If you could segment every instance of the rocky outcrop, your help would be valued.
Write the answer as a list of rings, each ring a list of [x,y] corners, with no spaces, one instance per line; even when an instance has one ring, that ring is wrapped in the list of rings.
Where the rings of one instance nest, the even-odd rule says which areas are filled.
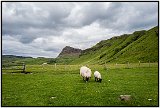
[[[75,57],[79,57],[80,53],[81,55],[82,50],[80,49],[75,48],[68,46],[67,46],[63,48],[61,52],[58,56],[57,58],[62,58]]]

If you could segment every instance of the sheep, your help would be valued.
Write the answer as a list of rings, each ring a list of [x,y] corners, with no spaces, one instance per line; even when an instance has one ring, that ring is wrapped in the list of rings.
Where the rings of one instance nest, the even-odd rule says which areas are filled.
[[[43,63],[42,65],[47,65],[47,63]]]
[[[100,84],[102,80],[101,75],[98,71],[95,71],[94,73],[95,81],[100,82]]]
[[[42,67],[43,69],[46,64],[47,66],[47,63],[42,63]]]
[[[89,67],[83,66],[80,68],[80,74],[83,78],[83,80],[87,82],[87,80],[88,82],[91,77],[91,73],[92,75],[91,69],[87,68]]]

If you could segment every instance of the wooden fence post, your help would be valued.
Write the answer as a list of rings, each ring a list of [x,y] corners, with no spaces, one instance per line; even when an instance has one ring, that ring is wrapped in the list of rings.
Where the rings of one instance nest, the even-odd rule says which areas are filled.
[[[117,62],[116,64],[116,69],[117,67]]]
[[[70,70],[71,72],[72,69],[71,64],[70,66],[69,64]]]
[[[105,63],[105,69],[107,70],[106,60]]]
[[[66,63],[65,65],[65,71],[66,69]]]
[[[23,64],[23,73],[25,73],[26,66],[27,65]]]
[[[129,62],[127,62],[127,68],[129,68]]]
[[[139,62],[139,68],[140,66],[140,60]]]
[[[54,66],[55,68],[56,71],[56,62]]]

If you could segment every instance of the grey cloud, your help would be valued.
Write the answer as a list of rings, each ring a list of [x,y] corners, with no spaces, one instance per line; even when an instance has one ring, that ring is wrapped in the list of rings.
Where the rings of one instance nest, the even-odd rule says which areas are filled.
[[[28,35],[27,37],[27,35],[23,35],[23,38],[22,35],[19,39],[19,41],[25,44],[29,43],[35,39],[36,38]]]
[[[56,48],[54,46],[44,49],[46,51],[50,51],[54,53],[56,52],[60,52],[61,50],[58,48]]]
[[[125,3],[117,2],[113,2],[115,3],[110,2],[105,4],[106,3],[83,3],[83,2],[75,5],[74,3],[59,3],[55,2],[57,3],[26,3],[28,4],[22,3],[7,3],[5,10],[4,8],[3,11],[4,14],[6,8],[7,8],[14,10],[13,13],[11,21],[10,20],[6,20],[8,16],[3,15],[3,34],[13,34],[17,35],[18,34],[23,36],[23,34],[28,34],[27,32],[30,27],[34,28],[41,29],[35,33],[32,30],[32,35],[36,36],[44,36],[44,32],[46,35],[46,33],[56,35],[61,35],[62,32],[67,28],[78,28],[89,25],[95,22],[97,22],[103,27],[105,27],[109,29],[118,29],[122,30],[125,29],[125,30],[134,28],[134,24],[136,29],[137,25],[143,25],[143,22],[148,21],[147,17],[157,14],[156,10],[158,6],[154,3],[150,2],[143,4],[145,3],[131,3],[123,2]],[[48,29],[48,32],[44,31],[44,29]],[[138,20],[140,21],[136,23],[133,21],[136,21]],[[152,23],[153,21],[151,18],[150,22]],[[146,19],[143,18],[143,16],[146,16]],[[80,7],[77,9],[78,5]],[[157,23],[156,20],[154,24]],[[139,11],[139,14],[135,14],[138,13]],[[141,24],[136,24],[139,23]],[[55,31],[54,33],[52,32]]]
[[[49,57],[55,57],[57,56],[59,52],[53,52],[55,53],[51,52],[45,51],[39,46],[39,48],[36,47],[31,44],[25,45],[27,44],[23,44],[19,42],[14,38],[10,36],[5,36],[4,38],[3,36],[2,47],[2,53],[5,54],[18,55],[25,56],[40,57],[38,56]]]
[[[22,3],[12,3],[8,2],[10,3],[3,4],[5,8],[3,10],[3,15],[2,30],[3,30],[2,34],[5,35],[19,35],[23,36],[23,37],[19,39],[22,43],[31,42],[37,37],[41,36],[42,37],[49,35],[56,35],[54,36],[60,35],[63,30],[65,26],[64,22],[61,20],[67,16],[68,16],[70,12],[69,10],[71,9],[69,3],[66,8],[61,7],[63,6],[63,5],[59,3],[55,4],[56,3],[45,4],[47,3],[42,4],[38,3],[33,3],[28,4]],[[30,28],[34,28],[34,30],[30,31],[29,30]],[[12,17],[12,19],[10,20],[6,20],[10,18]],[[8,10],[11,10],[11,13],[9,13],[10,11]],[[7,13],[8,11],[8,15]],[[26,36],[27,34],[27,38]]]
[[[104,22],[101,24],[107,25],[108,23],[112,24],[112,22],[118,19],[119,15],[120,14],[123,7],[122,3],[116,2],[112,3],[108,2],[110,3],[105,2],[107,3],[81,3],[79,4],[81,7],[77,9],[76,7],[74,12],[70,12],[72,13],[66,18],[66,22],[67,22],[71,25],[69,26],[76,27],[81,27],[89,25],[97,21],[99,23]],[[105,23],[104,21],[105,19]]]
[[[156,26],[158,23],[158,15],[157,11],[158,7],[157,8],[158,4],[156,3],[150,2],[144,3],[138,2],[140,3],[129,3],[125,2],[127,3],[122,3],[119,5],[117,4],[116,6],[113,2],[110,7],[111,8],[108,8],[107,12],[109,12],[109,15],[105,14],[107,15],[106,19],[103,19],[99,20],[100,25],[103,27],[110,28],[108,29],[113,29],[121,31],[128,31],[132,30],[139,29],[139,28],[144,29],[148,27]]]

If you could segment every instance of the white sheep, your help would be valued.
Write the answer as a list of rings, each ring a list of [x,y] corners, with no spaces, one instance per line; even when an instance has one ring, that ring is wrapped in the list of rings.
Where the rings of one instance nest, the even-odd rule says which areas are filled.
[[[102,80],[101,74],[97,71],[94,72],[95,81],[99,82],[103,81]]]
[[[42,65],[47,65],[47,63],[43,63]]]
[[[47,63],[43,63],[42,66],[43,69],[46,64],[47,66]]]
[[[92,69],[87,68],[89,67],[83,66],[80,68],[80,74],[83,78],[83,80],[87,82],[87,80],[88,82],[91,77],[91,73],[92,75],[91,70]]]

